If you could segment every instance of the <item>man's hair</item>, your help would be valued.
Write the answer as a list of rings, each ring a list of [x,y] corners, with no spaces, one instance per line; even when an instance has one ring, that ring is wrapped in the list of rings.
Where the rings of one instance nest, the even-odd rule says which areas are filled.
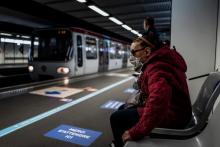
[[[143,47],[150,47],[152,51],[159,49],[161,45],[159,40],[157,36],[153,33],[149,33],[147,36],[139,37],[133,40],[133,43],[137,43],[137,45],[139,45]]]
[[[154,18],[152,17],[147,17],[143,20],[145,21],[145,26],[147,24],[151,26],[152,27],[154,27]]]

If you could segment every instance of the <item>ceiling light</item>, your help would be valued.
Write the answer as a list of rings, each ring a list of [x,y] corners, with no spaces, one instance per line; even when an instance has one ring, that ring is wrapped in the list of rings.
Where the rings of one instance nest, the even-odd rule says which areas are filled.
[[[119,20],[114,17],[109,17],[109,21],[110,20],[119,25],[120,25],[124,24]]]
[[[142,37],[142,34],[139,33],[138,35],[137,33],[138,37]]]
[[[27,36],[20,36],[23,38],[29,39],[31,37]]]
[[[75,0],[81,3],[85,3],[87,1],[85,0]]]
[[[12,34],[6,33],[0,33],[0,35],[8,36],[12,36]]]
[[[138,34],[139,34],[137,31],[133,30],[131,30],[131,32],[137,35]]]
[[[89,7],[89,8],[95,11],[103,16],[108,16],[110,15],[99,8],[94,5],[91,5],[87,7]]]
[[[132,28],[126,25],[123,25],[121,26],[127,30],[132,30]]]
[[[30,45],[31,43],[31,41],[24,40],[16,39],[5,38],[1,38],[1,42],[12,43],[16,43],[17,45],[24,44]]]

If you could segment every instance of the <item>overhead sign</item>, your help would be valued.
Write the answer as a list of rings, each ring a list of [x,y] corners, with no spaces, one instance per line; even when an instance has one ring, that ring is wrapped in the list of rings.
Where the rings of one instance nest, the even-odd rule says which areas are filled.
[[[124,104],[124,102],[117,101],[113,100],[110,100],[108,101],[102,105],[101,104],[101,108],[106,109],[115,109],[115,110],[119,108],[120,106]]]
[[[66,125],[61,125],[56,128],[50,131],[45,134],[44,135],[44,136],[56,139],[63,141],[72,143],[84,146],[88,146],[96,140],[102,133],[100,132],[95,131],[86,129],[80,128],[74,126]]]
[[[36,94],[45,96],[56,97],[61,98],[65,98],[72,95],[76,94],[83,91],[83,89],[72,88],[64,87],[51,87],[43,89],[30,92],[32,94]]]

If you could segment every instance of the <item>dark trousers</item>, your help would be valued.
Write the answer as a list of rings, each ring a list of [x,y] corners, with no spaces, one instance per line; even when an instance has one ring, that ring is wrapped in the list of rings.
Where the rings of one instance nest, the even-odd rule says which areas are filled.
[[[114,139],[114,143],[116,146],[117,147],[122,147],[123,145],[122,136],[124,132],[132,127],[138,122],[139,118],[139,116],[137,111],[137,107],[133,107],[125,109],[122,106],[121,108],[113,113],[110,118],[111,126]]]

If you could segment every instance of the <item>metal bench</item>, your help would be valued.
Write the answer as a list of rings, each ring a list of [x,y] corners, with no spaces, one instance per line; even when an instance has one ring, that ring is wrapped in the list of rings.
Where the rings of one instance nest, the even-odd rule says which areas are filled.
[[[144,139],[140,141],[145,142],[143,141],[150,142],[147,140],[156,139],[154,138],[161,139],[167,139],[182,140],[186,140],[190,138],[192,138],[200,134],[206,126],[208,122],[209,118],[209,116],[213,108],[215,102],[219,95],[220,91],[220,72],[214,72],[209,74],[209,75],[203,84],[197,97],[196,101],[192,107],[193,111],[192,114],[192,118],[189,124],[183,129],[176,129],[160,128],[156,128],[152,130],[151,134]],[[139,146],[138,144],[139,140],[136,142],[130,141],[125,144],[125,147],[132,147]]]

